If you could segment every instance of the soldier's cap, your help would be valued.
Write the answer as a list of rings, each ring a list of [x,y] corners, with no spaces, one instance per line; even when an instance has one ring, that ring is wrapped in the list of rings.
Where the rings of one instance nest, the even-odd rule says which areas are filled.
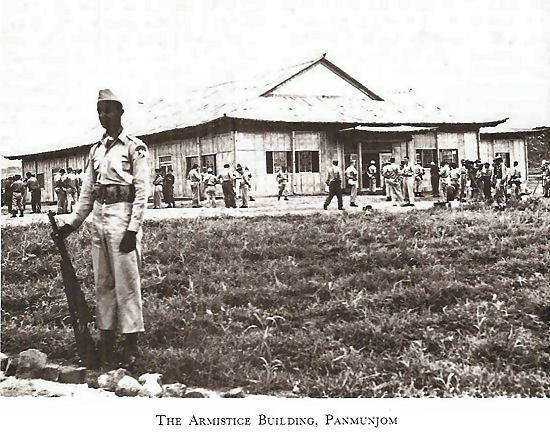
[[[375,164],[375,161],[373,160],[372,159],[370,163],[372,164]]]
[[[494,159],[494,161],[501,161],[503,160],[502,157],[498,156],[497,155]]]
[[[102,89],[100,90],[99,91],[98,98],[97,102],[106,101],[115,101],[121,104],[122,107],[122,103],[120,99],[109,89]]]
[[[208,173],[212,173],[213,172],[212,168],[208,168],[207,171]]]

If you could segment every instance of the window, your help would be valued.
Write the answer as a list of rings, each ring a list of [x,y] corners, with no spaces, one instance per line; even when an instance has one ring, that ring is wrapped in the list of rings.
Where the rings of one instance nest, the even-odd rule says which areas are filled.
[[[454,163],[458,165],[458,150],[456,149],[440,149],[439,151],[439,155],[440,163],[444,161],[445,161],[449,164]]]
[[[510,153],[508,152],[497,152],[495,155],[498,157],[502,157],[503,159],[503,161],[506,166],[506,167],[510,168],[511,165],[510,160]]]
[[[292,152],[288,151],[266,151],[266,169],[268,174],[272,174],[278,171],[283,165],[287,167],[287,171],[291,171],[290,170],[292,159]]]
[[[201,156],[201,167],[208,169],[208,168],[212,168],[214,176],[215,175],[217,174],[216,169],[216,156],[215,154],[211,154],[209,155],[205,155]]]
[[[420,160],[423,167],[425,168],[429,168],[431,162],[438,163],[436,152],[436,149],[421,149],[416,151],[416,161]]]
[[[296,172],[319,172],[319,151],[295,151],[295,160]]]
[[[44,188],[44,173],[37,173],[36,176],[37,180],[39,184],[40,188]]]
[[[188,174],[194,164],[199,164],[199,161],[198,156],[193,156],[189,157],[186,157],[186,174]]]
[[[172,168],[172,156],[168,155],[166,156],[160,156],[159,159],[159,167],[162,171],[167,172],[168,170],[168,168]]]

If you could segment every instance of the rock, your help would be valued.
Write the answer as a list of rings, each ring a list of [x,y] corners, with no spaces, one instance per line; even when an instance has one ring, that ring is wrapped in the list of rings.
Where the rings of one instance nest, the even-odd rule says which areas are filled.
[[[162,382],[162,374],[154,373],[145,373],[138,378],[139,383],[142,384],[142,388],[139,394],[140,396],[149,397],[159,397],[163,393]]]
[[[245,396],[244,392],[243,392],[242,388],[238,387],[239,388],[234,388],[225,393],[224,393],[222,397],[227,398],[244,398]]]
[[[138,395],[142,389],[142,387],[138,381],[130,376],[126,375],[118,382],[115,392],[116,396],[128,396],[132,397]]]
[[[9,359],[9,357],[3,353],[0,352],[0,371],[2,372],[6,371],[8,365]]]
[[[190,389],[185,392],[185,393],[183,397],[188,398],[205,398],[209,397],[207,393],[203,392],[205,391],[201,389]]]
[[[87,367],[80,367],[64,366],[59,369],[59,376],[58,381],[61,383],[67,383],[82,384],[86,383]]]
[[[18,364],[18,363],[17,359],[15,359],[9,358],[7,364],[7,365],[4,371],[7,377],[8,376],[15,376]]]
[[[183,384],[179,383],[176,383],[172,384],[168,384],[163,386],[163,397],[184,397],[187,387]]]
[[[42,379],[50,381],[58,381],[59,377],[60,368],[58,365],[54,364],[47,364],[47,365],[43,367],[40,371],[39,376],[40,379]]]
[[[3,373],[5,372],[0,371],[0,382],[2,382],[7,379],[7,376]]]
[[[34,378],[38,378],[41,370],[46,365],[47,359],[47,355],[38,350],[34,349],[31,349],[20,352],[16,373],[17,378],[24,378],[29,379]]]
[[[99,387],[109,391],[115,391],[118,383],[127,373],[126,369],[118,368],[120,369],[110,371],[99,376],[98,379],[98,385]]]

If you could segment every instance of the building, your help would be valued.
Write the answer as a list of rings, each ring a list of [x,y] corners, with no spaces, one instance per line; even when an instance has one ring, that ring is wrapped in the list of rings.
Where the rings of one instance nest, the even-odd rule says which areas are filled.
[[[489,158],[495,150],[488,144],[480,141],[480,129],[496,126],[507,119],[479,121],[461,119],[445,113],[439,107],[429,108],[417,102],[410,93],[381,96],[368,88],[323,56],[317,59],[283,69],[250,82],[238,81],[225,83],[199,90],[194,90],[172,102],[161,100],[142,106],[142,116],[127,118],[129,122],[140,120],[135,127],[127,126],[128,131],[138,135],[150,148],[151,169],[172,167],[176,177],[174,192],[176,197],[190,196],[190,185],[185,177],[194,163],[220,171],[224,163],[248,165],[253,175],[253,195],[277,195],[277,183],[274,174],[280,166],[287,165],[291,176],[290,188],[296,194],[313,194],[325,191],[325,170],[334,158],[344,165],[352,158],[357,159],[360,176],[360,188],[366,188],[365,171],[370,161],[374,161],[379,169],[384,160],[392,156],[399,160],[404,156],[420,159],[424,166],[443,160],[457,162],[463,159]],[[98,125],[73,142],[38,151],[8,157],[22,159],[23,171],[36,173],[44,188],[43,200],[54,200],[53,175],[59,168],[84,168],[89,148],[102,134]],[[430,178],[424,178],[428,187]]]

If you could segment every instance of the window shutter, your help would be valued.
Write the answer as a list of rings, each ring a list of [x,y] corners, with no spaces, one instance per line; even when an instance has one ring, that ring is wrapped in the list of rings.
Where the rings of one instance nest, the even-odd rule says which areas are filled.
[[[292,169],[292,153],[291,151],[287,151],[286,154],[287,170],[292,171],[290,172],[294,172],[296,171]]]
[[[312,172],[319,172],[319,151],[313,151],[311,152],[312,156]]]
[[[266,168],[267,174],[273,174],[273,152],[269,151],[266,151]]]

